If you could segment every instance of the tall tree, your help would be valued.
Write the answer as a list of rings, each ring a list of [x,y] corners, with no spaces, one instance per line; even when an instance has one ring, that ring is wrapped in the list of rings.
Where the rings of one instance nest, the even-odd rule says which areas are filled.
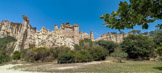
[[[138,25],[142,25],[143,30],[144,29],[148,29],[148,23],[151,23],[155,21],[156,20],[162,19],[162,9],[161,9],[162,7],[161,0],[128,0],[131,2],[129,3],[125,1],[124,2],[120,2],[119,7],[117,11],[114,11],[110,14],[105,14],[99,18],[104,19],[105,22],[104,23],[106,26],[107,27],[114,29],[114,28],[117,29],[125,29],[123,28],[133,29],[134,26]]]
[[[150,57],[151,53],[152,55],[154,51],[155,43],[154,44],[153,40],[151,40],[148,36],[136,35],[129,35],[128,37],[124,38],[124,40],[121,45],[124,51],[128,53],[128,57],[130,58],[137,59],[144,59],[146,57]]]

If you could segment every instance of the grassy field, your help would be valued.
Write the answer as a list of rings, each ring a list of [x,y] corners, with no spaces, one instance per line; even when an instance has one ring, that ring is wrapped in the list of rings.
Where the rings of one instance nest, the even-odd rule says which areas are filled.
[[[126,60],[122,61],[125,63],[119,63],[108,60],[105,61],[98,62],[86,63],[69,64],[56,64],[55,62],[49,63],[41,63],[41,64],[39,63],[35,64],[27,65],[16,67],[17,68],[23,68],[24,70],[31,71],[47,72],[56,73],[162,73],[162,62],[145,61],[130,61]],[[58,69],[60,68],[66,68],[64,69]]]

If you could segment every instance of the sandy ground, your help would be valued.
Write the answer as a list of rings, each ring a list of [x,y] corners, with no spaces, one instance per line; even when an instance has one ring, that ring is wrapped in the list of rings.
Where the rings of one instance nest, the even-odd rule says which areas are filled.
[[[12,67],[14,67],[14,66],[18,66],[23,64],[8,64],[8,65],[3,65],[3,66],[0,66],[0,73],[38,73],[38,72],[27,72],[27,71],[22,71],[17,69],[15,70],[15,69],[12,69]],[[40,73],[40,72],[39,73]]]

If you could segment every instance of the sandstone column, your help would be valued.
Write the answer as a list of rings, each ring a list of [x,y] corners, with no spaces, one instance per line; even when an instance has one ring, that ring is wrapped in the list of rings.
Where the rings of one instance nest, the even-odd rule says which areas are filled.
[[[57,31],[58,29],[58,27],[56,23],[55,26],[54,31]]]
[[[90,38],[93,42],[94,41],[94,37],[93,32],[92,30],[90,33]]]
[[[27,31],[29,23],[29,21],[28,17],[23,15],[23,21],[22,28],[19,34],[17,35],[19,39],[17,39],[16,46],[14,50],[15,51],[20,51],[25,48],[23,47],[24,45],[24,43],[27,37]]]

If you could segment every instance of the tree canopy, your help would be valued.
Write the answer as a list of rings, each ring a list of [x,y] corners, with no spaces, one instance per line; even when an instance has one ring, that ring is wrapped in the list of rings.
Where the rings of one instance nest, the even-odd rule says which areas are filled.
[[[119,7],[117,11],[114,11],[110,14],[105,14],[100,17],[100,18],[105,20],[104,25],[107,25],[105,26],[113,29],[115,28],[116,29],[125,29],[123,28],[133,29],[134,26],[138,25],[142,25],[143,30],[144,29],[148,29],[148,23],[151,23],[155,21],[156,20],[162,19],[162,9],[161,11],[162,5],[160,0],[129,0],[130,3],[126,2],[127,1],[121,2],[120,1]]]
[[[151,55],[152,53],[153,55],[155,44],[153,41],[154,40],[151,40],[148,36],[138,35],[129,35],[128,37],[124,38],[124,40],[121,45],[123,49],[123,51],[127,52],[128,53],[128,57],[134,59],[144,59],[146,57],[150,57]]]

